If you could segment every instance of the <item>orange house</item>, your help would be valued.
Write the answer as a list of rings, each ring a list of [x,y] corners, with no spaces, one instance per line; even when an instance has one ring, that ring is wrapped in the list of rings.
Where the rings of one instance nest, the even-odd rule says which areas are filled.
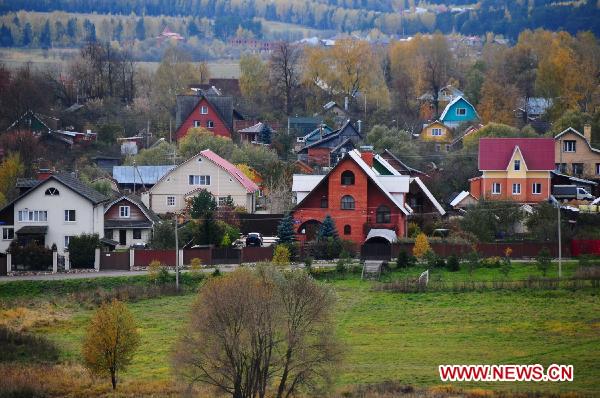
[[[470,194],[477,199],[511,201],[522,203],[535,203],[548,200],[551,193],[551,173],[554,169],[554,140],[550,138],[482,138],[479,142],[479,169],[483,175],[470,179]]]

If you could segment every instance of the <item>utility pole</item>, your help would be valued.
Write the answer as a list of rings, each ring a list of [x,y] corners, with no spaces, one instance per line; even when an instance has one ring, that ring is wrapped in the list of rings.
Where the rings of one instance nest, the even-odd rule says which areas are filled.
[[[175,226],[175,252],[176,260],[175,264],[176,284],[176,290],[178,293],[179,289],[179,254],[178,233],[178,215],[176,212],[174,216]]]
[[[558,204],[558,216],[557,214],[558,223],[557,227],[558,231],[558,253],[559,259],[558,268],[558,272],[559,280],[562,276],[562,250],[561,229],[561,210],[560,201]]]
[[[169,143],[172,143],[172,120],[170,116],[169,121]]]
[[[146,148],[150,147],[149,146],[150,127],[150,122],[148,118],[147,122],[146,137]]]

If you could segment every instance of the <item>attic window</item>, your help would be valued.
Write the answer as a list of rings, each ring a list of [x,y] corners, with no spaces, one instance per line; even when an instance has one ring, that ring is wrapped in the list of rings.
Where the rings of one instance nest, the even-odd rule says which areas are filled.
[[[201,112],[199,113],[204,114],[208,114],[208,107],[206,106],[201,106]]]
[[[442,129],[440,128],[432,128],[431,131],[431,135],[434,136],[441,136],[442,134]]]
[[[208,120],[207,123],[207,128],[211,129],[214,128],[214,122],[212,120]]]
[[[354,185],[355,183],[355,177],[353,172],[349,170],[345,170],[341,175],[341,184],[344,185]]]
[[[456,111],[456,115],[459,116],[465,116],[467,112],[466,108],[457,108]]]
[[[51,187],[52,188],[48,188],[45,192],[45,195],[48,196],[58,196],[59,194],[59,190],[57,188]]]
[[[514,160],[514,169],[515,171],[519,171],[520,169],[520,160],[516,159],[518,160]]]

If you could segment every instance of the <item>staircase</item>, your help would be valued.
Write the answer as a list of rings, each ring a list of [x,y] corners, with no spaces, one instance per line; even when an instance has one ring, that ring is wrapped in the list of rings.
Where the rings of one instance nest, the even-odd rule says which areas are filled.
[[[362,272],[361,279],[368,279],[370,278],[379,279],[381,273],[381,269],[384,261],[374,260],[366,260],[364,263]]]

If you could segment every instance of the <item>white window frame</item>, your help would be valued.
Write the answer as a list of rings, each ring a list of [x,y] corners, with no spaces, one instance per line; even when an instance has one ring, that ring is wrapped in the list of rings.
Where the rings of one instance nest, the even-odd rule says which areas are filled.
[[[172,207],[176,206],[176,197],[174,196],[167,196],[166,199],[166,204],[168,207]],[[172,202],[172,203],[169,202],[173,201]]]
[[[513,183],[512,186],[512,194],[515,195],[520,195],[521,193],[521,184],[519,183]]]
[[[76,222],[77,219],[76,214],[76,210],[74,209],[68,209],[64,210],[64,221],[67,222],[71,223]],[[73,219],[70,219],[71,212],[73,212]]]
[[[191,185],[210,186],[211,184],[211,176],[209,175],[189,175],[188,178],[188,184]]]
[[[214,127],[214,121],[212,120],[207,120],[207,128],[209,129],[213,129]]]
[[[122,218],[130,218],[130,206],[119,206],[119,217]]]
[[[197,128],[201,127],[201,121],[199,120],[194,120],[194,127]]]
[[[70,238],[73,236],[69,236],[65,235],[64,238],[64,248],[67,249],[68,249],[69,244],[70,242]]]
[[[2,230],[2,235],[3,233],[2,240],[8,241],[6,240],[13,240],[14,238],[14,227],[3,227]]]
[[[541,194],[542,186],[542,184],[540,183],[532,183],[532,194],[537,195]],[[538,188],[539,186],[539,189],[535,189]]]
[[[467,108],[456,108],[455,113],[456,116],[466,116],[467,114]],[[460,111],[462,112],[459,112]]]
[[[576,141],[574,140],[566,140],[564,141],[563,142],[563,152],[573,153],[576,152]]]
[[[18,210],[18,222],[47,222],[47,210],[32,210],[26,209],[24,210]]]
[[[501,184],[497,182],[493,182],[495,183],[492,183],[492,194],[495,195],[500,195],[501,193]]]
[[[515,159],[514,162],[513,167],[515,171],[520,171],[521,169],[521,163],[520,159]]]
[[[200,113],[200,114],[205,115],[209,114],[208,113],[208,106],[201,106]]]
[[[432,128],[431,131],[431,135],[434,136],[442,136],[442,129],[440,128]]]

